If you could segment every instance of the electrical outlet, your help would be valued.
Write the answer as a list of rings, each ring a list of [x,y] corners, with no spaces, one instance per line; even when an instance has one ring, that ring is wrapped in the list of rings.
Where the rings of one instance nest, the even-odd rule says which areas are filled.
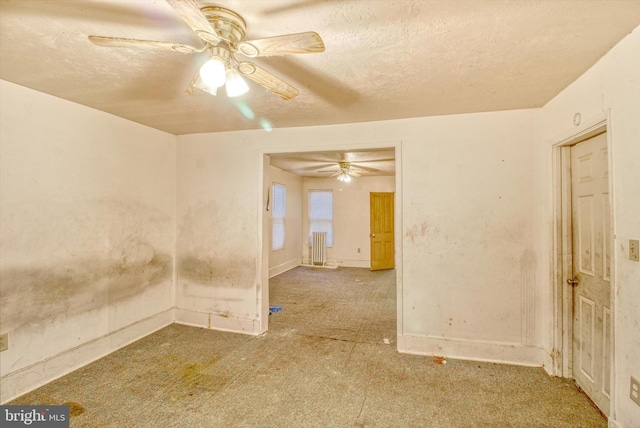
[[[632,376],[630,378],[630,397],[632,401],[633,401],[640,406],[640,382]]]
[[[8,349],[8,333],[5,333],[0,335],[0,352]]]
[[[640,261],[640,255],[639,240],[635,240],[631,239],[629,241],[629,259],[633,261]]]

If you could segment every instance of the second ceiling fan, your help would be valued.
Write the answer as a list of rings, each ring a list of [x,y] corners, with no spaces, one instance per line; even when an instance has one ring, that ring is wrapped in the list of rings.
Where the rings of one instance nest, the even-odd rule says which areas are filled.
[[[216,96],[218,88],[225,86],[228,97],[238,96],[247,92],[249,88],[242,76],[249,78],[284,99],[290,99],[300,94],[297,89],[252,62],[236,60],[235,54],[241,54],[249,58],[323,52],[325,48],[322,40],[316,32],[306,32],[249,40],[245,39],[246,33],[246,23],[240,15],[229,9],[219,6],[206,6],[201,8],[192,0],[165,0],[181,18],[199,37],[203,43],[203,47],[196,47],[184,44],[158,41],[99,36],[89,36],[89,40],[99,46],[171,51],[186,54],[200,53],[208,49],[209,59],[200,69],[186,91],[191,94],[194,87]]]

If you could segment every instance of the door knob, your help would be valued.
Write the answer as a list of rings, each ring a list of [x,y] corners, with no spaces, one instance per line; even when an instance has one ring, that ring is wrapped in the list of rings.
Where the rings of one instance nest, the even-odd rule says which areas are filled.
[[[371,237],[375,237],[376,236],[374,232],[373,234],[372,232]]]
[[[579,282],[578,279],[574,278],[569,278],[571,279],[567,279],[567,283],[573,287],[577,286]]]

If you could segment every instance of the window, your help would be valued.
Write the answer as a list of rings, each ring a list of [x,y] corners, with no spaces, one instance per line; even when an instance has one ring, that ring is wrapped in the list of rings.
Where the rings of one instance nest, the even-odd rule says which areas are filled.
[[[312,232],[327,232],[327,239],[326,243],[327,247],[332,247],[333,237],[333,228],[332,224],[333,220],[333,195],[331,190],[310,190],[308,199],[309,201],[309,242],[311,246]]]
[[[279,250],[284,248],[285,238],[286,199],[286,188],[284,185],[273,183],[273,203],[272,226],[272,250]]]

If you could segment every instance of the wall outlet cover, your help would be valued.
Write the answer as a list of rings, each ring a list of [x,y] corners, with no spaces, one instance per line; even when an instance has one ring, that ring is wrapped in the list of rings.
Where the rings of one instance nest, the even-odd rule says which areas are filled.
[[[630,378],[630,397],[632,401],[633,401],[640,406],[640,381],[639,381],[632,376]]]
[[[631,239],[629,241],[629,259],[633,261],[640,261],[640,251],[639,240],[635,240]]]

